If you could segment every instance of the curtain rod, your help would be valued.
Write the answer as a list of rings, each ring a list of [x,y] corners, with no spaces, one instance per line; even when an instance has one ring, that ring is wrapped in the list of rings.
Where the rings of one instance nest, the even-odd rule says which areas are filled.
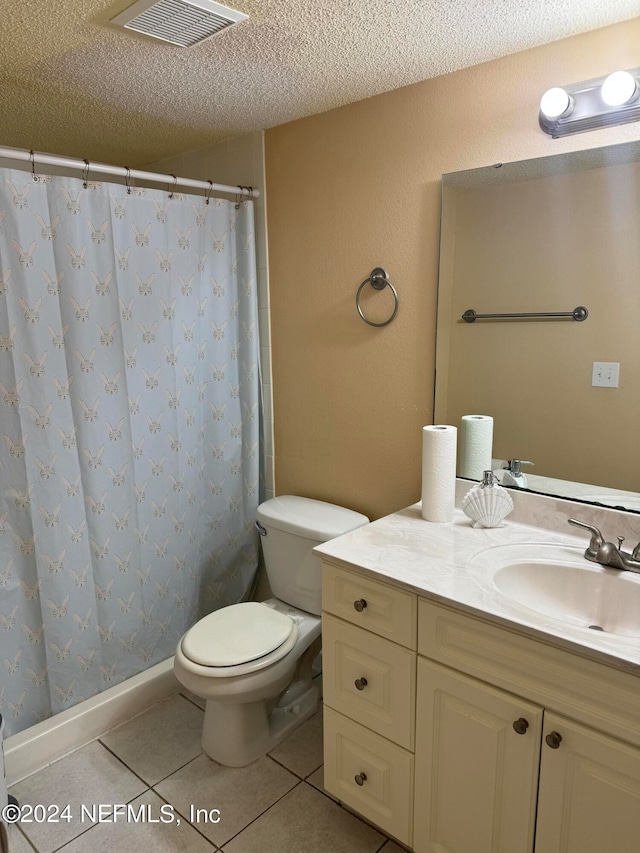
[[[112,175],[120,177],[126,180],[141,180],[151,183],[162,183],[167,184],[171,187],[176,186],[220,192],[236,195],[242,194],[242,189],[239,185],[234,186],[187,178],[176,177],[172,175],[163,174],[98,163],[89,162],[88,169],[88,175]],[[45,153],[31,152],[27,150],[0,146],[0,157],[35,164],[36,171],[41,166],[54,166],[83,171],[87,171],[87,163],[83,160]],[[251,190],[251,197],[256,198],[261,194],[258,190],[245,187],[244,190]]]

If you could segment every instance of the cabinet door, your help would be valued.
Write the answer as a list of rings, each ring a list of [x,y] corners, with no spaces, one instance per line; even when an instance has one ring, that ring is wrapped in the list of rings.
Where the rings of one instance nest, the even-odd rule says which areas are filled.
[[[417,853],[531,853],[534,842],[535,811],[543,712],[540,707],[420,657],[418,661],[414,848]]]
[[[535,853],[637,853],[640,848],[640,750],[608,736],[552,713],[545,713]]]

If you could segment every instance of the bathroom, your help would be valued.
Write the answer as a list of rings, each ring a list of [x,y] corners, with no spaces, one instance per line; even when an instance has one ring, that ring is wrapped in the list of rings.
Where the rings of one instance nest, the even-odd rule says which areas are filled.
[[[165,116],[140,107],[127,128],[122,122],[123,99],[105,97],[103,103],[86,94],[92,74],[109,79],[111,66],[89,61],[75,32],[31,4],[21,4],[4,54],[3,111],[9,117],[0,144],[236,185],[252,185],[261,193],[255,200],[259,327],[264,407],[265,496],[302,495],[350,508],[375,520],[415,503],[421,495],[421,427],[434,422],[433,397],[442,174],[640,140],[637,122],[553,140],[538,128],[538,99],[547,88],[637,67],[640,25],[634,9],[618,3],[619,17],[574,25],[551,37],[533,32],[529,41],[511,42],[503,24],[490,31],[465,19],[464,31],[486,33],[488,38],[463,47],[434,75],[428,69],[403,82],[348,88],[342,96],[319,96],[314,109],[283,113],[310,59],[292,51],[286,63],[277,51],[271,71],[260,69],[260,86],[286,78],[286,94],[264,98],[273,114],[212,132],[174,117],[154,46],[140,37],[117,34],[117,43],[125,53],[133,43],[156,71],[155,85]],[[227,827],[233,802],[249,816],[230,835],[217,833],[215,823],[186,841],[183,849],[252,850],[247,824],[265,833],[269,817],[276,821],[278,804],[292,801],[294,811],[317,815],[289,839],[282,835],[260,849],[395,851],[398,844],[339,808],[314,785],[323,759],[318,757],[318,718],[301,735],[301,763],[275,751],[267,770],[231,788],[226,803]],[[199,743],[202,711],[194,702],[162,686],[147,688],[147,707],[156,707],[158,740],[167,740],[179,726],[186,745],[180,764],[150,772],[121,760],[106,728],[77,742],[67,731],[84,725],[80,718],[56,733],[63,752],[46,753],[39,770],[55,758],[79,762],[65,777],[77,777],[85,791],[92,785],[86,766],[100,763],[92,751],[101,750],[105,779],[114,772],[111,759],[132,775],[95,794],[134,800],[159,783],[191,762],[203,763]],[[399,294],[399,313],[388,327],[373,330],[357,316],[354,294],[376,266],[384,267]],[[108,843],[110,826],[86,826],[76,836],[16,831],[11,850],[81,850],[83,834],[89,850]],[[372,319],[382,322],[393,307],[387,290],[364,295]],[[99,27],[124,8],[125,3],[90,3],[91,27]],[[39,57],[13,47],[17,31],[27,25]],[[193,113],[215,113],[221,103],[201,89]],[[118,724],[145,710],[129,695]],[[70,101],[53,81],[68,62]],[[88,101],[96,112],[89,128],[77,113],[77,105]],[[246,2],[238,5],[266,27],[258,2]],[[113,86],[126,90],[122,66],[113,70]],[[363,50],[361,41],[338,43],[338,52]],[[170,833],[160,826],[152,840],[158,850]],[[232,37],[241,42],[242,23],[210,45]],[[198,57],[197,48],[177,55],[179,64]],[[224,824],[225,804],[194,802],[195,806],[221,809]],[[403,36],[387,40],[402,55]],[[604,350],[592,360],[618,361]],[[353,22],[354,37],[364,25],[362,16]],[[18,81],[16,68],[24,68],[25,86]],[[11,742],[6,744],[8,767],[13,760]],[[622,525],[607,532],[608,538],[625,531]],[[238,800],[239,790],[249,791],[247,802]],[[411,19],[394,25],[410,29]],[[25,108],[25,90],[34,106]],[[135,827],[126,827],[135,844]],[[333,825],[342,835],[327,835]],[[65,13],[77,20],[77,8]],[[123,62],[116,51],[110,62]]]

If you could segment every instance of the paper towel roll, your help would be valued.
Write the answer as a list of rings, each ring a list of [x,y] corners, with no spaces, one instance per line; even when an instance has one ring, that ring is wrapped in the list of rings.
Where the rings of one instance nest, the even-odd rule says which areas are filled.
[[[434,522],[448,522],[453,521],[455,502],[457,428],[449,425],[423,426],[422,487],[422,517],[426,520]]]
[[[492,469],[493,418],[485,415],[464,415],[461,420],[459,450],[459,476],[476,480],[482,480],[484,471]]]

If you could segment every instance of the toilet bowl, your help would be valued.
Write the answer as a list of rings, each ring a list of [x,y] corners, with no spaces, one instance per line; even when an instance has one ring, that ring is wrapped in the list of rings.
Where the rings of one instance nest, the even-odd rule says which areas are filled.
[[[320,692],[312,683],[312,665],[321,648],[321,563],[312,552],[314,546],[368,523],[366,516],[332,504],[295,496],[280,496],[258,506],[256,526],[261,534],[266,571],[274,597],[264,602],[246,602],[225,607],[204,617],[180,639],[174,661],[174,671],[179,681],[194,694],[206,700],[202,745],[206,754],[219,763],[230,766],[243,766],[265,754],[316,711]]]

